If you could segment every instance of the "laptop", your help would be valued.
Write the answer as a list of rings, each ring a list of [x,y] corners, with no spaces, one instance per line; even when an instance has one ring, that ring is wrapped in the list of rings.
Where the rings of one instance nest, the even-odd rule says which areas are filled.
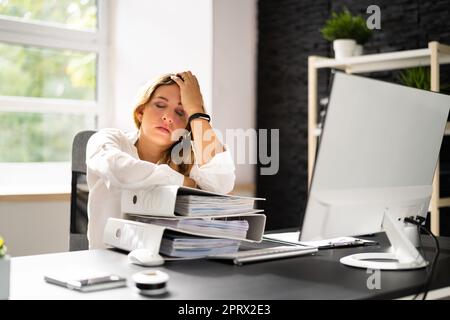
[[[210,256],[207,258],[214,259],[219,259],[231,261],[236,265],[242,265],[246,263],[265,261],[270,260],[314,254],[318,251],[318,248],[309,246],[282,244],[270,241],[263,241],[259,243],[242,243],[239,248],[239,251],[235,253]]]

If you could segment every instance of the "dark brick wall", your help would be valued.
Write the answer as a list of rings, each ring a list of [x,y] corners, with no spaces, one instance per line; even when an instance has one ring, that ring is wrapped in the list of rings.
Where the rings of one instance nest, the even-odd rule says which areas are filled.
[[[320,0],[260,0],[258,4],[258,19],[259,33],[258,46],[257,123],[258,128],[280,128],[280,168],[278,174],[273,176],[261,176],[257,171],[257,194],[268,199],[260,205],[267,212],[267,229],[289,228],[300,226],[306,204],[307,188],[307,56],[312,55],[332,56],[331,44],[322,39],[319,30],[330,15],[332,10],[339,10],[344,6],[354,13],[360,13],[366,16],[366,8],[371,4],[378,4],[381,9],[381,30],[376,30],[374,37],[365,45],[365,53],[374,53],[421,48],[425,48],[429,41],[435,40],[450,44],[450,1],[424,1],[398,0],[386,1],[344,0],[340,1]],[[319,74],[319,98],[327,96],[330,76],[330,70],[321,70]],[[396,82],[396,71],[373,73],[367,76]],[[441,83],[450,83],[450,68],[446,66],[441,69]],[[444,169],[450,166],[443,163]]]
[[[262,176],[257,173],[257,194],[268,199],[263,203],[268,219],[267,229],[290,227],[297,225],[301,222],[301,213],[304,209],[307,185],[307,57],[312,53],[328,55],[329,45],[319,37],[317,31],[327,18],[329,9],[329,1],[322,0],[314,1],[304,1],[284,0],[282,1],[259,1],[259,26],[257,100],[257,124],[259,128],[280,128],[280,165],[278,174],[273,176]],[[326,87],[326,81],[322,80],[320,87]]]

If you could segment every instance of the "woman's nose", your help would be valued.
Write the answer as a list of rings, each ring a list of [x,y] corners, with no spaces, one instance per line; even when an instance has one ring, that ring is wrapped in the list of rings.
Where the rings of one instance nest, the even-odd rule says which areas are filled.
[[[164,114],[162,119],[165,121],[168,121],[170,123],[174,122],[173,121],[169,116],[165,115]]]

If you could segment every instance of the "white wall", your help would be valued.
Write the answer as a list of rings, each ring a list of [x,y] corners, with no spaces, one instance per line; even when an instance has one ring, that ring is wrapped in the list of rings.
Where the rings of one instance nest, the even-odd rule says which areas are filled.
[[[69,247],[69,234],[70,202],[60,200],[50,201],[46,200],[38,201],[8,200],[0,199],[0,234],[6,241],[9,254],[16,256],[68,251]],[[0,195],[4,196],[27,195],[32,198],[36,193],[58,195],[70,192],[70,180],[71,174],[70,163],[55,163],[50,164],[36,163],[29,165],[22,163],[9,164],[0,163],[1,180]],[[40,181],[47,181],[44,185],[38,183]],[[41,197],[48,199],[47,195]],[[52,170],[49,170],[50,165]]]
[[[0,233],[5,240],[8,249],[8,253],[13,256],[19,256],[48,253],[68,251],[69,245],[69,235],[70,203],[66,201],[3,201],[0,204]]]
[[[178,72],[189,70],[196,74],[200,84],[207,110],[211,110],[212,106],[211,98],[212,84],[212,4],[211,0],[118,0],[111,2],[110,32],[111,46],[111,59],[113,86],[111,93],[113,97],[115,109],[115,121],[110,125],[125,129],[134,129],[134,123],[132,117],[132,105],[136,94],[140,86],[162,74],[172,72]]]
[[[218,129],[225,135],[225,130],[241,128],[245,130],[256,127],[256,75],[257,41],[257,0],[213,0],[213,23],[214,27],[213,40],[213,102],[214,108],[213,113],[214,127]],[[255,164],[248,164],[249,155],[247,158],[247,164],[236,164],[236,184],[254,184]],[[256,154],[256,148],[250,151]],[[236,154],[234,156],[236,163]]]
[[[140,86],[164,73],[192,70],[198,77],[207,109],[212,114],[214,127],[225,135],[226,128],[239,128],[246,129],[255,127],[256,103],[256,55],[257,49],[256,0],[132,0],[118,0],[111,3],[110,31],[111,43],[111,73],[113,86],[112,91],[115,120],[110,125],[124,129],[133,129],[134,125],[131,117],[134,98]],[[254,184],[255,164],[238,164],[236,170],[237,184]]]

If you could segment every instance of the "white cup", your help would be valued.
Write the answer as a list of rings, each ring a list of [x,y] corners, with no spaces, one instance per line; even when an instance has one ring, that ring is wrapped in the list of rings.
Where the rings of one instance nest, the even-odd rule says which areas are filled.
[[[359,44],[356,44],[355,47],[353,54],[353,56],[359,56],[363,54],[363,46]]]
[[[333,41],[333,47],[335,55],[335,59],[339,59],[353,56],[354,50],[355,52],[356,41],[352,39],[338,39]]]

